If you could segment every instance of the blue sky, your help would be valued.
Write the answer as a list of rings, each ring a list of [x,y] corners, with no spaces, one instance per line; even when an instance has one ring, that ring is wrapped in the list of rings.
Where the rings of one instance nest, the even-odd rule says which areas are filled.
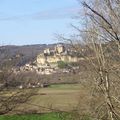
[[[7,44],[15,45],[34,44],[47,44],[57,42],[55,39],[54,35],[55,33],[60,34],[67,34],[67,35],[71,34],[72,30],[69,23],[73,23],[77,20],[71,18],[77,15],[80,6],[79,5],[77,1],[78,0],[0,0],[0,44],[6,45]]]

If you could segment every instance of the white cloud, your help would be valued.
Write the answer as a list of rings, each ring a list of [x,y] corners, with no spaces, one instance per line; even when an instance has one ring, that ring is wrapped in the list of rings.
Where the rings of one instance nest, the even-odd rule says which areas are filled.
[[[75,17],[73,16],[77,15],[80,10],[80,8],[75,7],[71,7],[69,8],[62,8],[50,10],[37,12],[38,13],[31,14],[27,15],[29,14],[25,15],[20,15],[16,16],[18,15],[14,16],[3,16],[5,15],[0,16],[0,20],[2,21],[17,20],[31,20],[29,19],[34,20],[41,20],[56,19],[61,19]]]

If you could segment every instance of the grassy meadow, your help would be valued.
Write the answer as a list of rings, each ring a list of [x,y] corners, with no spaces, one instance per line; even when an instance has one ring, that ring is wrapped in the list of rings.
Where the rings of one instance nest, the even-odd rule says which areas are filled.
[[[51,85],[50,87],[46,88],[37,88],[37,92],[36,95],[33,96],[27,103],[23,104],[17,108],[18,111],[18,109],[22,110],[22,108],[25,112],[29,111],[30,112],[35,112],[40,113],[43,112],[41,113],[52,112],[48,109],[51,108],[57,110],[65,111],[69,111],[72,110],[78,105],[79,101],[85,101],[85,95],[86,97],[89,91],[84,88],[84,87],[79,84],[63,84],[59,85],[59,84],[57,85]]]
[[[67,112],[72,110],[75,109],[79,102],[80,103],[85,102],[87,94],[89,94],[89,90],[85,89],[81,84],[58,84],[56,85],[52,85],[46,88],[34,88],[33,90],[37,91],[36,92],[36,94],[30,98],[27,102],[27,103],[22,104],[16,107],[10,114],[10,116],[0,116],[0,120],[60,120],[62,119],[58,116],[60,115],[54,112],[58,111],[62,111]],[[6,92],[4,93],[8,96],[16,91],[11,90],[10,92]],[[24,115],[18,115],[20,114],[26,114]],[[17,115],[12,115],[12,114],[16,114]],[[15,90],[18,91],[20,90]],[[87,120],[86,118],[85,120]],[[43,114],[40,114],[41,113]]]
[[[20,115],[6,116],[2,116],[1,115],[0,120],[63,120],[59,118],[61,117],[58,116],[58,114],[52,113],[48,114],[38,115]]]
[[[71,114],[65,113],[45,113],[47,114],[36,115],[38,114],[24,115],[19,115],[5,116],[0,116],[0,120],[71,120],[75,120],[75,118],[73,119],[73,116]],[[82,120],[93,120],[91,118],[86,115],[87,116],[82,116],[84,117],[80,119]]]

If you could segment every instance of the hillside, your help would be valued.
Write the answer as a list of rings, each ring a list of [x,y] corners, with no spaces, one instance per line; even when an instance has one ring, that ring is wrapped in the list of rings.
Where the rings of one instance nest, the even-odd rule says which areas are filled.
[[[0,46],[0,60],[1,68],[3,63],[4,65],[8,63],[8,62],[16,66],[20,66],[25,64],[30,61],[34,60],[34,59],[39,53],[43,52],[44,49],[49,47],[50,48],[51,48],[55,45],[53,44],[48,45],[44,44],[39,44],[35,45],[31,45],[17,46],[12,45],[4,46]]]

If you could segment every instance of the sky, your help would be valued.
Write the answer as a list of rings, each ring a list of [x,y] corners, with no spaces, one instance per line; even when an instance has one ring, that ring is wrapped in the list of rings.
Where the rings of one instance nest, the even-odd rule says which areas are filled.
[[[78,0],[0,0],[0,44],[3,45],[18,45],[37,44],[48,44],[58,42],[55,38],[55,34],[64,34],[68,35],[72,33],[73,31],[71,28],[70,24],[75,22],[77,21],[73,18],[76,16],[80,9],[80,7],[77,1]]]

